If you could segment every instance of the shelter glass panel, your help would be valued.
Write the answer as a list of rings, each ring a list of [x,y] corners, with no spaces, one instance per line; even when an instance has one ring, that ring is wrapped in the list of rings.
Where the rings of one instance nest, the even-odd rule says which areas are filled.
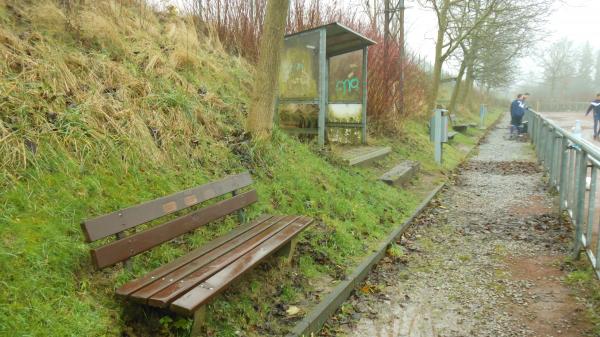
[[[280,99],[285,100],[316,100],[319,96],[319,88],[318,84],[319,74],[319,46],[320,36],[319,31],[314,31],[286,39],[281,63],[279,79],[279,87]]]
[[[305,104],[287,103],[279,104],[279,124],[281,128],[293,128],[314,129],[318,129],[318,124],[319,108],[318,104]]]
[[[330,123],[359,124],[362,120],[362,104],[328,104],[327,118],[327,122]]]
[[[327,133],[327,138],[329,142],[344,144],[361,144],[361,130],[354,128],[328,128]]]
[[[363,61],[363,51],[360,50],[332,57],[329,60],[329,103],[347,103],[352,102],[361,103],[362,99],[363,85],[362,81]]]

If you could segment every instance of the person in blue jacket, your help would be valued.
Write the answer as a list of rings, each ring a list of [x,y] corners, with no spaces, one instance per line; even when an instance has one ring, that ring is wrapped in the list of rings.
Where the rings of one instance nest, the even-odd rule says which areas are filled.
[[[510,135],[512,138],[513,134],[518,135],[518,128],[522,123],[522,119],[524,115],[525,111],[524,103],[522,94],[518,94],[517,99],[513,100],[511,104],[510,110],[511,114],[511,120]]]
[[[596,94],[596,99],[591,102],[590,105],[587,110],[585,115],[587,116],[589,113],[593,111],[594,123],[594,134],[593,138],[598,140],[600,129],[599,131],[600,115],[600,93]]]

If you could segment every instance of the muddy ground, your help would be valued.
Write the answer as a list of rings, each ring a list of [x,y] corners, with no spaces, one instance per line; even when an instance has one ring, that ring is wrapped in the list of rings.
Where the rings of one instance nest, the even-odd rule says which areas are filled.
[[[571,243],[571,228],[558,222],[554,204],[556,198],[548,191],[541,171],[535,162],[534,153],[528,143],[508,140],[504,123],[500,123],[490,134],[479,150],[461,169],[455,179],[420,217],[370,275],[367,280],[329,321],[320,336],[368,336],[372,337],[403,336],[418,337],[495,336],[592,336],[591,324],[586,321],[584,305],[577,300],[563,281],[566,275],[563,268]]]

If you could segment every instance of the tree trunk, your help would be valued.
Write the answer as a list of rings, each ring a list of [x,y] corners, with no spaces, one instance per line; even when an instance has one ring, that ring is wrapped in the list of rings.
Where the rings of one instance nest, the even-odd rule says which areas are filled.
[[[466,67],[466,63],[463,59],[463,62],[461,64],[454,88],[452,94],[451,99],[448,110],[452,113],[456,113],[456,105],[458,97],[458,95],[461,89],[462,81],[465,71]]]
[[[390,31],[390,0],[384,0],[384,55],[384,64],[388,64],[389,47]]]
[[[401,0],[400,6],[399,27],[399,84],[399,88],[398,86],[399,93],[398,108],[400,116],[404,116],[404,77],[405,68],[404,70],[405,62],[405,29],[404,24],[405,18],[404,13],[405,9],[403,0]]]
[[[442,69],[444,61],[443,56],[443,52],[444,38],[447,26],[447,19],[450,2],[448,0],[444,0],[438,14],[438,26],[435,53],[435,58],[432,77],[432,85],[428,105],[429,111],[432,111],[435,107],[441,81]]]
[[[471,58],[466,58],[465,61],[467,63],[466,68],[466,73],[465,84],[464,88],[461,92],[458,102],[459,105],[465,105],[467,102],[469,96],[473,89],[474,83],[474,67],[473,62]]]
[[[430,93],[429,102],[428,107],[431,112],[436,106],[436,102],[440,84],[441,80],[443,60],[442,59],[442,51],[444,40],[444,35],[445,31],[444,27],[440,26],[438,30],[436,45],[435,58],[432,77],[432,85]]]
[[[289,5],[289,0],[270,0],[267,5],[266,14],[263,30],[260,43],[259,58],[252,97],[252,101],[247,122],[247,128],[256,138],[263,139],[269,137],[273,126],[273,120],[279,73],[281,54],[286,21]]]

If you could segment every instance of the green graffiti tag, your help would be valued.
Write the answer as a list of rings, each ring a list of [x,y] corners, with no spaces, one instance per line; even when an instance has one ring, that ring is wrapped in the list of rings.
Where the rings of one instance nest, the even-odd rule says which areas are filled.
[[[358,78],[354,77],[350,79],[348,79],[340,80],[336,81],[336,91],[339,93],[343,93],[343,95],[347,95],[352,94],[353,91],[358,91],[359,89],[359,82]]]

